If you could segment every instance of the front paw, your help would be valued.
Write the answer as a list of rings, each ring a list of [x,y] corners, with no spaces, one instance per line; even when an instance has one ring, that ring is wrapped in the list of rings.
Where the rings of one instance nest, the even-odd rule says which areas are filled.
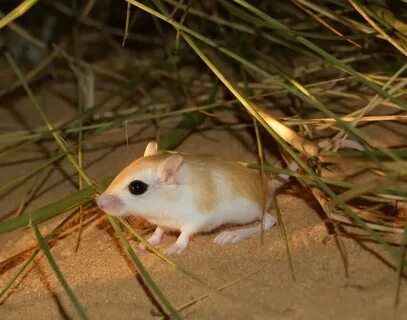
[[[144,243],[140,243],[139,245],[139,249],[143,251],[146,251],[147,247],[148,246]]]
[[[180,254],[185,250],[187,246],[181,244],[175,243],[174,244],[167,248],[164,252],[165,254],[170,255],[176,254]]]
[[[155,246],[159,244],[161,241],[161,237],[157,237],[157,236],[153,234],[147,241],[151,246]],[[146,250],[147,246],[148,245],[144,243],[140,243],[139,246],[140,249],[144,251]]]

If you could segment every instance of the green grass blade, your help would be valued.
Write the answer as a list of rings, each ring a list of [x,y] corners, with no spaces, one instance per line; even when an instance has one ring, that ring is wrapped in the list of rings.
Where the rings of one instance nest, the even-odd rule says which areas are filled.
[[[381,150],[377,149],[375,150],[367,150],[363,151],[353,150],[339,150],[335,152],[331,151],[325,151],[321,152],[321,156],[326,156],[342,158],[344,157],[359,158],[370,158],[373,156],[378,158],[382,160],[387,160],[391,159],[389,153],[385,149]],[[403,159],[407,159],[407,149],[398,149],[396,150],[391,150],[391,152],[399,158]]]
[[[64,155],[65,154],[61,153],[50,158],[23,175],[19,176],[11,181],[0,186],[0,193],[3,193],[14,187],[20,183],[25,182],[33,176],[39,173],[50,166],[50,165],[63,157]]]
[[[274,130],[270,128],[258,114],[256,110],[251,110],[251,105],[244,99],[239,98],[239,100],[247,109],[267,130],[277,141],[294,159],[316,182],[318,186],[332,198],[345,212],[348,215],[360,226],[366,231],[388,251],[394,259],[398,259],[398,255],[394,249],[390,245],[390,244],[381,237],[362,220],[343,200],[339,198],[331,188],[325,184],[318,175],[313,172],[309,167],[287,144]],[[186,41],[216,75],[229,88],[231,88],[231,84],[208,59],[187,34],[183,34],[183,36]],[[236,87],[231,93],[236,94]],[[236,97],[243,96],[238,92]],[[129,1],[136,3],[136,1],[130,0]],[[140,6],[139,2],[136,6]]]
[[[124,47],[129,33],[130,15],[131,10],[131,6],[129,3],[127,4],[126,17],[125,28],[122,43],[122,47]]]
[[[369,10],[365,10],[368,8],[364,8],[361,4],[354,0],[348,0],[348,1],[364,19],[368,22],[370,26],[376,30],[381,36],[381,37],[387,41],[398,50],[405,56],[407,56],[407,50],[382,29],[370,16],[367,11],[371,11]]]
[[[12,278],[12,279],[8,282],[0,293],[0,299],[4,296],[13,285],[15,282],[22,274],[31,263],[38,254],[41,251],[37,248],[34,252],[24,263],[21,267]]]
[[[168,299],[154,281],[138,257],[131,246],[126,237],[121,230],[119,226],[116,222],[111,216],[107,215],[107,216],[117,235],[121,241],[128,255],[138,269],[143,280],[150,290],[151,292],[160,303],[163,308],[172,319],[181,319],[181,318],[176,309],[172,305]]]
[[[316,175],[303,160],[299,158],[297,154],[281,139],[277,133],[266,125],[264,125],[264,119],[256,117],[257,112],[252,113],[250,109],[247,110],[258,119],[267,130],[277,141],[294,159],[304,170],[314,178],[320,188],[332,198],[333,198],[340,208],[344,210],[346,214],[350,216],[354,221],[366,231],[388,251],[394,259],[398,259],[398,254],[390,245],[390,244],[381,237],[372,229],[341,199],[336,195],[334,191],[330,188],[321,180],[317,174]],[[185,34],[182,35],[187,42],[208,66],[208,67],[212,69],[218,77],[222,76],[211,63],[208,64],[209,60],[205,56],[202,51],[198,48],[191,38]],[[156,16],[161,17],[160,13],[156,12],[134,0],[127,0],[142,9],[147,11]],[[177,28],[182,28],[184,27],[164,17],[163,18]],[[245,3],[250,8],[254,10],[250,5],[243,1],[234,0],[236,2]],[[245,107],[251,107],[248,103],[243,103],[241,99],[239,99]],[[287,89],[291,90],[289,87]]]
[[[292,278],[295,282],[296,279],[295,276],[294,265],[290,249],[288,240],[287,235],[283,221],[280,208],[278,203],[277,198],[275,193],[273,193],[272,197],[272,201],[274,208],[275,206],[279,226],[281,234],[283,238],[285,248],[289,264],[289,266]]]
[[[38,247],[32,254],[24,263],[21,267],[12,278],[5,286],[1,292],[0,293],[0,299],[5,295],[15,282],[21,275],[26,269],[38,254],[40,252],[40,248]],[[55,236],[58,230],[75,215],[75,212],[73,212],[60,222],[45,238],[46,243],[47,242],[54,236]]]
[[[165,137],[159,141],[159,150],[171,150],[175,148],[190,135],[193,131],[197,127],[204,122],[205,116],[200,112],[192,112],[184,115],[183,118],[177,126],[171,130],[171,132]]]
[[[264,76],[306,102],[317,107],[319,109],[324,112],[328,111],[329,115],[333,117],[333,114],[317,100],[311,96],[309,96],[297,87],[288,85],[278,76],[273,76],[251,62],[239,56],[233,52],[223,47],[211,40],[178,23],[170,18],[134,0],[127,0],[132,4],[161,19],[172,25],[175,29],[184,31],[183,36],[186,41],[217,76],[225,78],[222,74],[217,71],[215,73],[216,67],[211,63],[207,63],[210,61],[195,43],[189,35],[220,51],[248,68]],[[256,116],[256,111],[252,110],[252,108],[243,102],[238,97],[238,99],[246,108],[250,114],[254,115],[259,122],[265,127],[265,123]],[[339,121],[340,125],[347,125],[343,121]],[[230,86],[227,86],[229,90],[231,90]],[[221,79],[224,84],[226,83]]]
[[[72,302],[78,313],[80,319],[88,319],[85,310],[77,298],[67,282],[64,277],[60,269],[59,268],[57,263],[49,249],[46,242],[42,236],[40,232],[36,223],[30,220],[30,227],[32,228],[35,235],[39,243],[40,248],[44,253],[47,258],[50,265],[66,293]]]
[[[22,15],[30,9],[38,0],[26,0],[21,3],[14,9],[4,17],[0,20],[0,29],[1,29],[9,23],[16,19]]]
[[[388,99],[394,103],[407,110],[407,103],[395,97],[384,90],[370,79],[345,64],[335,57],[324,50],[307,39],[301,36],[295,36],[296,40],[318,54],[335,67],[351,75],[362,82],[375,91],[384,97]],[[266,22],[272,27],[275,28],[277,23],[279,29],[280,28],[288,33],[293,32],[289,28],[273,18],[263,12],[247,2],[243,0],[232,0],[261,18]]]
[[[20,68],[17,65],[10,53],[6,51],[4,55],[6,59],[17,76],[22,83],[22,85],[28,96],[30,100],[42,119],[45,123],[49,131],[59,146],[63,151],[68,159],[81,177],[90,185],[94,184],[87,174],[83,171],[78,162],[75,158],[73,153],[68,147],[65,143],[60,135],[56,131],[54,127],[50,122],[43,108],[37,99],[29,86],[25,80]]]
[[[317,53],[324,58],[334,66],[342,70],[351,75],[382,96],[406,110],[407,110],[407,103],[396,97],[388,93],[388,91],[384,90],[374,82],[370,79],[364,75],[356,71],[326,51],[314,44],[310,41],[302,37],[297,37],[298,41]]]
[[[202,112],[197,111],[193,111],[184,115],[180,123],[164,138],[159,141],[159,150],[171,150],[175,148],[189,135],[200,125],[204,122],[205,118],[206,118]],[[206,102],[203,106],[210,106],[214,105],[215,96],[218,88],[218,84],[216,82],[213,87],[212,91]]]
[[[22,216],[4,221],[0,223],[0,234],[14,230],[23,227],[29,226],[30,220],[36,224],[46,221],[68,210],[76,208],[93,200],[98,189],[92,186],[91,187],[87,187],[53,203],[37,209],[30,213],[22,215]],[[109,177],[101,182],[100,184],[102,188],[106,187],[111,181],[113,177]]]
[[[120,223],[124,225],[136,238],[139,242],[143,244],[148,248],[161,259],[170,265],[176,268],[185,274],[189,276],[200,283],[208,286],[208,283],[196,275],[177,264],[173,261],[171,260],[155,248],[142,236],[127,222],[122,218],[119,218]]]

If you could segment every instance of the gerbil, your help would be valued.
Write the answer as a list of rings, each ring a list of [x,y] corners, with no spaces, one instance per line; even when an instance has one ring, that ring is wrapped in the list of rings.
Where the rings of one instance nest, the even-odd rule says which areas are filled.
[[[156,142],[150,142],[147,146],[143,157],[136,160],[117,175],[105,192],[96,199],[98,206],[107,213],[115,216],[130,215],[136,215],[144,218],[157,227],[148,241],[153,245],[160,243],[165,229],[179,230],[180,234],[176,242],[164,252],[168,254],[180,253],[187,247],[190,237],[196,233],[210,231],[223,224],[244,224],[261,219],[264,204],[266,210],[270,207],[271,192],[288,180],[288,176],[281,175],[270,183],[266,184],[263,193],[263,184],[259,171],[247,168],[235,162],[222,160],[207,156],[198,156],[173,153],[158,152]],[[268,230],[276,223],[276,219],[267,212],[263,218],[263,225],[232,231],[221,232],[214,240],[219,244],[233,243],[245,239],[262,230]]]

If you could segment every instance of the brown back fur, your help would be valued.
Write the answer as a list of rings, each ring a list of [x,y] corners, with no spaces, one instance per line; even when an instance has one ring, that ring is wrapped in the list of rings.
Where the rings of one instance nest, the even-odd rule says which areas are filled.
[[[262,182],[260,172],[257,170],[246,168],[237,162],[218,159],[212,156],[181,154],[184,158],[183,165],[189,166],[191,173],[189,182],[196,191],[196,201],[199,209],[204,212],[212,211],[221,200],[229,200],[235,198],[245,198],[262,206],[264,200],[264,196],[268,196],[268,192],[264,195]],[[157,168],[162,161],[171,155],[171,153],[160,153],[155,155],[140,158],[136,160],[123,170],[113,181],[109,188],[114,188],[123,178],[135,173],[140,167],[150,166]],[[225,192],[218,190],[219,184],[221,187],[220,178],[225,184]]]

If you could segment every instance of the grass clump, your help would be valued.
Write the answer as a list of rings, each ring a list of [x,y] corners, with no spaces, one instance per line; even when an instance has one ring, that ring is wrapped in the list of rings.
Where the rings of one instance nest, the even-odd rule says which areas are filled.
[[[358,227],[387,251],[397,272],[395,306],[399,303],[400,284],[404,269],[407,233],[405,219],[406,205],[407,151],[401,142],[384,147],[370,127],[382,122],[404,134],[407,104],[406,99],[406,23],[407,9],[397,0],[398,6],[388,1],[321,1],[317,3],[305,0],[277,1],[249,1],[239,0],[210,2],[159,0],[143,1],[129,0],[120,4],[107,1],[91,2],[83,6],[78,2],[54,1],[25,1],[1,17],[0,24],[3,59],[1,63],[8,71],[3,76],[13,80],[1,82],[0,95],[3,99],[26,96],[42,120],[40,124],[26,124],[0,128],[1,160],[5,163],[29,149],[41,153],[43,162],[32,166],[30,171],[6,181],[0,190],[1,196],[23,186],[66,159],[78,178],[78,191],[43,207],[17,217],[5,216],[0,223],[0,233],[31,226],[55,273],[82,317],[86,317],[85,312],[61,273],[46,243],[53,237],[43,237],[36,225],[68,211],[82,215],[83,209],[110,180],[95,182],[87,170],[83,158],[87,151],[87,142],[103,134],[138,123],[166,131],[165,136],[160,136],[160,149],[174,149],[192,133],[222,113],[232,114],[238,121],[237,125],[244,125],[254,132],[261,164],[247,164],[264,172],[282,172],[293,176],[312,193],[333,225],[338,236],[344,233],[344,226]],[[39,98],[35,88],[51,81],[75,84],[75,93],[70,95],[59,94],[75,109],[73,117],[54,123]],[[125,250],[168,318],[180,318],[179,313],[155,282],[129,244],[120,226],[121,222],[109,219]],[[44,13],[41,21],[69,21],[68,28],[56,25],[56,34],[49,37],[30,29],[29,16],[37,7],[56,19],[47,20]],[[274,167],[263,158],[263,145],[271,141],[287,164],[295,161],[299,167],[298,173]],[[327,176],[325,168],[331,163],[343,165],[348,169],[363,168],[354,180]],[[351,139],[359,150],[339,150],[338,146]],[[18,55],[19,41],[10,42],[16,36],[32,54]],[[282,227],[291,268],[294,273],[285,232]]]

